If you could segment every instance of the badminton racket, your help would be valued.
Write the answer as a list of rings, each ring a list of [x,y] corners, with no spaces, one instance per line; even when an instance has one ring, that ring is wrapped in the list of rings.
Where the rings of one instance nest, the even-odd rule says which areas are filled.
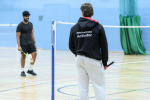
[[[24,55],[26,55],[29,62],[33,63],[33,59],[31,54],[26,54],[25,52],[21,51]]]
[[[111,63],[106,66],[108,67],[115,63],[113,60]]]

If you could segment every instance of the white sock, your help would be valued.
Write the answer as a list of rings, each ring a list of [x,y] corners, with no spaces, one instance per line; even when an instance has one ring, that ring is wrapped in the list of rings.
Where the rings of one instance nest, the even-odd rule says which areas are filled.
[[[24,69],[24,68],[21,68],[23,73]]]
[[[33,70],[33,66],[35,65],[30,65],[29,71],[30,69],[30,71]]]

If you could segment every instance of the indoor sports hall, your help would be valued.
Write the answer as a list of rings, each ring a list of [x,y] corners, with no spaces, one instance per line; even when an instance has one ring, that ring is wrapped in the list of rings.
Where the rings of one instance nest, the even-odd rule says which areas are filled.
[[[108,45],[109,57],[107,65],[111,65],[105,70],[106,92],[106,100],[150,100],[150,38],[150,0],[0,0],[0,100],[79,100],[79,94],[76,63],[76,57],[69,49],[69,43],[70,31],[72,27],[77,24],[79,19],[82,15],[80,8],[82,4],[87,3],[92,4],[94,10],[94,14],[91,19],[97,20],[104,28],[107,40]],[[27,10],[30,14],[29,19],[33,26],[34,33],[37,49],[36,50],[37,55],[33,69],[37,75],[32,75],[27,73],[28,69],[30,69],[30,65],[33,55],[25,53],[26,56],[25,61],[25,68],[23,69],[26,75],[27,76],[21,76],[22,69],[21,61],[23,53],[21,54],[22,51],[18,51],[17,32],[19,23],[24,20],[22,13]],[[89,84],[89,91],[88,95],[90,100],[96,100],[92,82],[90,79]],[[102,80],[100,78],[96,80]]]

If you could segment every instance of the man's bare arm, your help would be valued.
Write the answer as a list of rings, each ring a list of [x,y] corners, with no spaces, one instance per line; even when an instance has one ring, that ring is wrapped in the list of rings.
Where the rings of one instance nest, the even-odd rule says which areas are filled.
[[[23,50],[22,49],[20,45],[20,40],[21,32],[16,32],[16,36],[18,48],[19,51]]]
[[[37,48],[35,39],[34,34],[34,30],[32,28],[32,39],[36,48]]]

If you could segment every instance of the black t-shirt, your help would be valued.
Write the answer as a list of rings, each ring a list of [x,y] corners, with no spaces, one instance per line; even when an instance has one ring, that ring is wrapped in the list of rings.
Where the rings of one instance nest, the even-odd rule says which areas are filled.
[[[21,32],[20,41],[20,45],[29,45],[34,44],[33,39],[32,41],[32,36],[31,32],[32,34],[33,24],[30,22],[27,23],[29,24],[24,24],[22,21],[17,27],[16,33],[17,32]]]

